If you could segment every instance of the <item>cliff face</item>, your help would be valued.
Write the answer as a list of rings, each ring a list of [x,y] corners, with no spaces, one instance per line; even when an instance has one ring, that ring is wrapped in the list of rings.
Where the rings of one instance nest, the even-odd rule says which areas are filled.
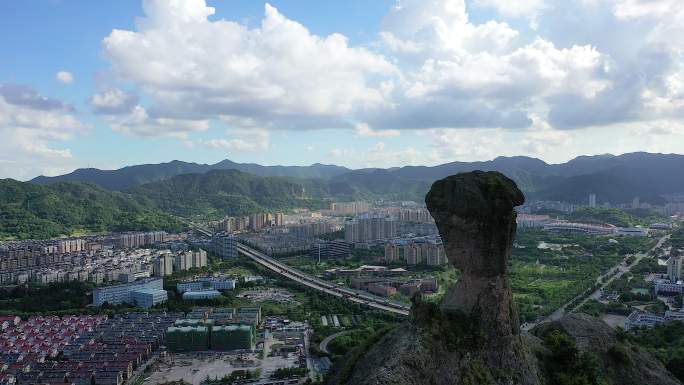
[[[607,334],[608,325],[590,317],[582,322],[569,317],[563,327],[556,325],[556,329],[535,330],[535,335],[520,332],[506,269],[516,228],[514,207],[524,203],[524,197],[513,181],[499,173],[474,171],[449,177],[434,183],[426,198],[426,204],[435,220],[444,244],[449,263],[461,271],[461,279],[447,292],[440,305],[414,300],[410,320],[385,336],[354,362],[347,356],[346,367],[354,368],[346,374],[334,371],[327,381],[331,384],[407,384],[522,385],[557,384],[559,377],[575,371],[589,380],[585,384],[599,384],[600,373],[593,363],[593,357],[576,348],[572,339],[588,338],[597,333]],[[625,377],[662,380],[659,384],[678,384],[654,359],[644,353],[636,353],[631,349],[620,349],[625,361],[648,365],[648,373],[640,377],[636,366],[629,372],[605,368],[607,383],[624,384],[639,383],[612,381]],[[612,365],[609,361],[599,361],[603,365]]]

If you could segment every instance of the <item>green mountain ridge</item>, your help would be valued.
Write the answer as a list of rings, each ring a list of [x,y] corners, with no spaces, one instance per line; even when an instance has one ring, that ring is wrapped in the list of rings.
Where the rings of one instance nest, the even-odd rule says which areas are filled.
[[[149,200],[159,209],[177,215],[189,217],[200,215],[206,218],[219,219],[226,215],[245,215],[257,212],[272,211],[284,211],[297,207],[321,208],[327,206],[323,199],[327,194],[327,187],[324,181],[299,179],[284,177],[261,177],[235,170],[213,170],[203,174],[182,174],[167,179],[138,186],[127,191],[131,194]]]
[[[94,233],[111,231],[152,230],[177,231],[185,227],[171,216],[158,210],[153,202],[142,197],[118,192],[112,192],[91,184],[68,182],[61,182],[49,186],[45,186],[5,179],[0,181],[0,194],[3,198],[0,202],[0,239],[51,238],[85,232]]]
[[[467,162],[454,162],[433,166],[412,166],[351,170],[340,166],[317,164],[309,166],[262,166],[257,164],[237,163],[227,160],[211,165],[174,161],[166,163],[131,166],[115,170],[80,169],[68,174],[55,177],[37,177],[31,181],[38,184],[48,184],[66,180],[94,183],[111,190],[125,191],[147,183],[162,181],[182,174],[202,174],[216,170],[235,170],[263,177],[281,177],[296,178],[301,185],[317,185],[322,194],[339,199],[378,198],[402,200],[422,200],[433,181],[456,173],[477,170],[501,172],[515,180],[530,199],[559,200],[575,203],[585,203],[589,193],[595,193],[600,202],[629,203],[637,195],[643,203],[663,204],[663,194],[684,192],[684,175],[680,171],[684,166],[684,155],[636,152],[616,156],[610,154],[590,156],[580,156],[565,163],[549,164],[539,159],[524,156],[498,157],[489,161]]]

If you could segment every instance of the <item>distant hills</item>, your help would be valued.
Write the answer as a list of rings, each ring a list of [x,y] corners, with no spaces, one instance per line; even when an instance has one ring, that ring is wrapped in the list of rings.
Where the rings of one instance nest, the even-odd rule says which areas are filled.
[[[641,153],[613,155],[581,156],[562,164],[549,164],[539,159],[521,156],[511,157],[499,157],[490,161],[472,162],[453,162],[435,166],[409,166],[386,169],[377,168],[355,170],[333,165],[316,164],[309,166],[267,166],[237,163],[227,160],[211,165],[174,161],[167,163],[131,166],[116,170],[79,169],[69,174],[55,177],[37,177],[30,182],[38,184],[48,184],[60,181],[73,181],[93,183],[110,190],[131,191],[147,183],[163,181],[183,174],[205,174],[218,178],[224,174],[208,172],[224,170],[235,170],[261,177],[290,177],[289,182],[311,188],[310,192],[334,199],[376,198],[421,200],[433,181],[460,172],[476,170],[499,171],[514,179],[526,194],[528,199],[559,200],[578,203],[586,202],[589,193],[596,193],[599,202],[626,203],[638,196],[642,202],[663,203],[663,194],[684,192],[684,155]],[[204,178],[201,183],[207,183],[208,179]]]
[[[636,196],[642,201],[660,205],[665,202],[664,195],[684,192],[684,155],[639,153],[621,155],[582,156],[561,164],[552,164],[530,157],[499,157],[490,161],[476,162],[455,162],[434,166],[413,166],[351,170],[340,166],[317,164],[309,166],[267,166],[237,163],[227,160],[211,165],[174,161],[166,163],[131,166],[116,170],[80,169],[65,175],[54,177],[38,177],[29,182],[20,182],[8,179],[0,181],[0,239],[36,237],[40,238],[71,234],[79,231],[92,232],[122,230],[177,229],[180,225],[172,216],[220,218],[226,215],[243,215],[263,211],[284,211],[296,207],[322,208],[331,200],[374,199],[421,201],[434,181],[456,173],[474,170],[499,171],[514,179],[525,193],[528,200],[548,200],[587,203],[589,193],[596,193],[598,202],[629,203]]]
[[[528,157],[499,157],[491,161],[477,162],[454,162],[431,167],[421,166],[409,166],[392,169],[354,170],[332,178],[332,181],[345,181],[359,191],[366,191],[380,195],[387,194],[399,197],[408,195],[421,199],[433,181],[460,172],[465,172],[474,170],[499,171],[512,178],[526,194],[528,200],[557,200],[578,203],[586,203],[590,193],[596,193],[598,202],[624,203],[631,202],[634,197],[639,197],[641,201],[659,205],[665,201],[661,195],[684,192],[684,155],[640,153],[617,155],[582,156],[561,164],[548,164],[541,160]]]
[[[277,176],[303,178],[316,178],[327,179],[348,172],[347,168],[333,165],[315,164],[308,166],[265,166],[249,163],[236,163],[229,160],[225,160],[211,165],[186,162],[175,160],[166,163],[129,166],[115,170],[103,170],[92,168],[86,168],[78,169],[68,174],[53,177],[41,176],[35,178],[30,181],[36,184],[49,184],[59,182],[70,181],[92,183],[111,190],[125,190],[134,186],[166,179],[177,175],[193,173],[204,173],[214,170],[236,170],[264,177]]]

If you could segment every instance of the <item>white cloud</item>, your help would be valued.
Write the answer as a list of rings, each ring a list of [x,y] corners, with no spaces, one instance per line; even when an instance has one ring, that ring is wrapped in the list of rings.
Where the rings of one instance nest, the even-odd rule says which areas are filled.
[[[380,130],[373,130],[368,124],[362,123],[358,123],[360,124],[355,125],[357,135],[361,137],[395,137],[400,136],[400,131],[392,129]]]
[[[350,127],[345,118],[357,109],[386,103],[378,85],[380,78],[391,75],[397,70],[381,56],[362,48],[351,48],[345,36],[337,34],[321,37],[313,34],[302,25],[285,17],[267,3],[260,27],[252,29],[238,23],[224,20],[210,21],[207,17],[215,12],[201,0],[187,1],[146,0],[143,4],[146,16],[138,22],[136,31],[114,30],[104,41],[104,52],[111,62],[114,73],[121,79],[135,83],[151,100],[150,112],[157,116],[192,120],[223,119],[237,126],[247,119],[259,127],[288,129]]]
[[[382,21],[377,43],[368,47],[354,46],[340,33],[320,37],[268,4],[258,27],[211,17],[216,12],[202,0],[182,1],[145,0],[145,16],[137,21],[135,30],[114,30],[103,41],[104,53],[110,59],[112,72],[132,93],[111,89],[91,98],[94,111],[104,114],[115,130],[138,135],[169,135],[188,139],[194,131],[205,131],[213,121],[238,129],[277,130],[336,128],[351,130],[359,137],[394,137],[406,129],[427,129],[437,145],[453,147],[424,154],[431,159],[455,157],[476,159],[519,152],[554,156],[554,150],[582,152],[582,136],[569,131],[578,129],[591,138],[592,131],[620,133],[623,125],[675,122],[684,116],[684,6],[678,0],[583,0],[564,2],[537,0],[398,0]],[[258,150],[247,138],[229,136],[197,143],[216,148]],[[486,8],[496,10],[497,15],[490,20],[468,15]],[[329,153],[333,156],[357,156],[353,150],[338,148]],[[383,150],[380,162],[389,163],[390,153],[409,152]],[[521,18],[529,20],[533,29],[519,28]],[[621,143],[614,148],[632,148]]]
[[[114,131],[132,135],[152,137],[158,136],[179,138],[184,139],[188,138],[189,133],[207,131],[210,125],[208,120],[173,118],[158,116],[151,116],[146,109],[140,105],[134,105],[128,113],[123,114],[107,115],[106,119]]]
[[[479,6],[490,7],[496,9],[499,14],[506,17],[511,17],[515,18],[520,17],[536,17],[539,13],[541,11],[549,5],[543,0],[513,0],[515,1],[507,0],[475,0],[474,3]]]
[[[119,89],[110,89],[103,92],[92,95],[89,101],[92,107],[96,113],[113,115],[120,114],[130,113],[138,103],[137,96],[125,92]]]
[[[60,82],[64,84],[69,84],[73,83],[74,79],[73,73],[66,71],[63,70],[56,73],[56,79]]]
[[[345,148],[335,148],[331,150],[330,149],[329,155],[335,157],[348,157],[352,152],[352,150]]]
[[[54,147],[55,144],[69,140],[76,134],[84,133],[89,128],[77,119],[72,108],[63,102],[40,95],[34,90],[26,86],[6,84],[0,84],[0,133],[4,139],[0,142],[0,152],[4,161],[0,162],[0,176],[21,179],[26,179],[40,174],[51,175],[69,170],[75,163],[70,149]]]
[[[198,141],[199,144],[212,149],[219,149],[228,151],[251,152],[268,150],[270,146],[270,136],[267,130],[254,130],[256,129],[243,130],[237,129],[239,130],[229,130],[225,133],[229,138],[218,138]]]
[[[434,164],[437,160],[435,152],[420,151],[415,148],[410,146],[399,149],[391,149],[383,142],[378,142],[370,147],[361,149],[357,148],[352,149],[348,148],[334,148],[327,155],[337,158],[336,162],[340,164],[344,164],[351,167],[358,168],[391,167],[406,165],[411,165]]]
[[[636,19],[644,17],[653,18],[659,18],[666,17],[681,8],[681,2],[677,0],[614,0],[613,9],[616,16],[621,19]]]
[[[591,44],[574,44],[568,47],[558,47],[552,41],[539,37],[525,43],[519,32],[504,22],[491,20],[481,24],[470,22],[464,0],[399,0],[384,22],[384,28],[381,35],[390,49],[401,58],[402,78],[392,94],[390,107],[370,111],[360,118],[376,129],[407,128],[526,128],[531,126],[530,114],[537,114],[555,103],[554,97],[571,95],[583,100],[589,100],[610,87],[610,59]],[[539,11],[543,8],[541,2],[530,8]]]

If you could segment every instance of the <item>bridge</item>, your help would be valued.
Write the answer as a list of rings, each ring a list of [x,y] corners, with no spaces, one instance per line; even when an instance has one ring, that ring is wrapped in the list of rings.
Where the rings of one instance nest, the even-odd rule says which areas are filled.
[[[246,256],[262,266],[278,274],[315,290],[355,303],[367,306],[371,308],[377,309],[405,316],[409,316],[410,306],[406,304],[373,295],[363,291],[355,290],[320,279],[303,272],[279,261],[269,256],[242,243],[238,243],[238,252]],[[213,236],[213,233],[208,229],[186,220],[178,218],[181,222],[185,223],[197,231],[208,236]]]

